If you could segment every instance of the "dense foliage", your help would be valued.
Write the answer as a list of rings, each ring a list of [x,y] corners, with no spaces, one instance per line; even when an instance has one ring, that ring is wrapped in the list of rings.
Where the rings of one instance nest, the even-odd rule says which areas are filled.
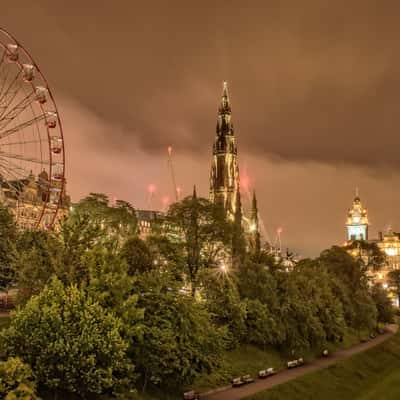
[[[377,268],[383,261],[377,249],[360,244],[369,255],[369,259],[351,256],[346,248],[334,247],[322,252],[319,258],[302,260],[289,271],[276,259],[256,246],[247,247],[239,213],[231,222],[219,207],[194,194],[171,206],[165,218],[159,220],[153,234],[144,239],[139,237],[134,209],[127,203],[121,202],[112,207],[105,195],[92,194],[76,205],[70,215],[56,232],[18,232],[6,210],[0,209],[0,235],[15,239],[4,242],[11,256],[2,260],[2,288],[17,287],[22,295],[20,307],[13,316],[10,327],[0,335],[8,357],[17,356],[32,369],[40,389],[74,393],[83,397],[90,393],[115,393],[124,388],[144,390],[150,386],[168,390],[191,386],[195,378],[218,367],[223,351],[246,343],[264,348],[271,346],[286,354],[294,355],[341,341],[347,329],[370,333],[380,323],[391,322],[393,311],[387,291],[379,286],[371,286],[367,272],[368,268]],[[399,277],[392,274],[393,286],[400,281]]]
[[[8,356],[19,357],[26,363],[31,366],[38,383],[50,388],[79,394],[84,396],[88,393],[102,393],[106,391],[111,391],[123,383],[122,377],[129,376],[130,365],[126,357],[127,344],[120,335],[121,328],[121,322],[75,286],[65,287],[58,279],[53,279],[43,290],[40,294],[31,298],[23,309],[19,310],[13,317],[9,328],[1,332],[1,343]]]
[[[36,400],[37,398],[35,393],[36,389],[36,385],[33,378],[33,374],[31,369],[28,365],[23,363],[20,359],[11,357],[5,361],[0,361],[0,398],[7,400],[14,400],[18,399],[23,400]]]

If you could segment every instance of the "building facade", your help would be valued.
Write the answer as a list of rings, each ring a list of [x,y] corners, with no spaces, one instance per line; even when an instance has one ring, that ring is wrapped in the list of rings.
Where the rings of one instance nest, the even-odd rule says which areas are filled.
[[[356,258],[361,259],[368,268],[367,272],[372,284],[381,284],[384,288],[389,289],[388,276],[389,272],[400,268],[400,233],[397,233],[390,229],[385,233],[379,232],[378,238],[369,238],[369,234],[368,230],[369,224],[367,211],[362,205],[360,198],[357,194],[350,209],[349,208],[346,224],[346,240],[345,245],[349,253]],[[384,254],[385,258],[384,263],[379,265],[374,265],[373,249],[377,247]],[[399,301],[393,297],[393,301],[397,306]]]
[[[236,211],[238,200],[238,196],[240,196],[239,185],[239,171],[237,157],[237,148],[235,140],[233,124],[231,118],[231,108],[228,93],[227,83],[224,81],[222,96],[217,118],[216,134],[213,147],[213,157],[210,178],[210,200],[215,203],[223,205],[228,216],[233,219]]]
[[[0,202],[5,204],[14,217],[17,224],[21,229],[38,229],[38,220],[42,220],[41,227],[46,228],[53,218],[55,205],[50,202],[48,198],[49,195],[48,188],[49,177],[45,171],[36,176],[31,173],[28,177],[22,179],[11,181],[3,180],[0,176]],[[66,195],[66,186],[64,183],[64,189],[59,208],[57,213],[55,225],[57,227],[62,219],[68,215],[71,204],[69,196]]]

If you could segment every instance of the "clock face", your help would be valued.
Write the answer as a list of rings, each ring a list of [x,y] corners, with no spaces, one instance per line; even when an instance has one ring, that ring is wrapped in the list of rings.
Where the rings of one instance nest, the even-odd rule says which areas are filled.
[[[348,239],[351,240],[365,240],[367,237],[366,232],[367,234],[367,227],[364,225],[360,225],[356,226],[348,226]]]

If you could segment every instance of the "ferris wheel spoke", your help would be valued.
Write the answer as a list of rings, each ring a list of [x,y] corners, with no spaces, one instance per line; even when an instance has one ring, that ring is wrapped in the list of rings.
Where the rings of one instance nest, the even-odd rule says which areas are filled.
[[[30,93],[17,104],[6,113],[2,115],[0,115],[0,130],[3,129],[19,115],[29,106],[35,101],[35,91],[31,91]],[[7,109],[3,110],[6,111]]]
[[[45,139],[41,140],[36,140],[22,141],[18,142],[2,143],[1,142],[0,147],[9,146],[14,146],[30,144],[43,143],[47,143],[47,140],[43,140]]]
[[[21,160],[42,165],[46,163],[42,160],[36,159],[38,158],[24,156],[19,154],[8,153],[6,152],[0,151],[0,158],[5,158],[10,159]]]
[[[12,134],[22,130],[28,127],[33,125],[42,120],[46,118],[44,114],[40,114],[40,115],[28,121],[26,121],[18,125],[17,125],[10,129],[2,131],[0,129],[0,139],[2,139]]]
[[[1,82],[0,93],[0,98],[2,98],[2,94],[7,82],[9,74],[9,70],[5,68],[4,64],[0,69],[0,78]],[[5,71],[5,72],[3,71],[4,69]]]
[[[1,118],[13,101],[20,90],[22,85],[22,79],[19,79],[21,74],[21,69],[18,73],[4,92],[5,93],[1,93],[0,102],[0,118]]]
[[[0,62],[0,71],[2,67],[5,59],[6,57],[6,51],[3,47],[3,52]]]
[[[25,178],[29,176],[32,172],[32,170],[28,170],[19,165],[16,164],[8,159],[1,159],[0,157],[0,163],[4,168],[8,168],[10,171],[14,171],[14,175],[18,174],[20,178]]]
[[[10,187],[12,187],[15,191],[20,192],[22,188],[15,184],[17,183],[15,182],[20,182],[20,184],[22,184],[22,180],[27,178],[29,176],[27,175],[23,176],[19,176],[14,172],[16,171],[9,168],[2,163],[0,161],[0,171],[4,171],[7,176],[6,184]]]

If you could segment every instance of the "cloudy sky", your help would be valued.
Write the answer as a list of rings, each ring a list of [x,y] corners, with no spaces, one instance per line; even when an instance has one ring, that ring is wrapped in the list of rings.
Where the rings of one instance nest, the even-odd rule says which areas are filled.
[[[92,191],[103,192],[143,208],[149,205],[147,187],[151,182],[157,189],[150,207],[161,208],[164,196],[172,197],[172,185],[167,166],[167,146],[173,145],[177,181],[187,194],[195,183],[202,195],[207,196],[212,143],[215,133],[216,117],[223,79],[228,81],[239,152],[240,169],[247,173],[258,195],[261,215],[269,235],[273,240],[277,227],[283,227],[283,243],[303,255],[315,255],[324,248],[345,239],[344,220],[357,186],[371,217],[371,237],[390,226],[400,230],[400,135],[400,3],[396,1],[343,0],[287,1],[135,1],[20,0],[1,5],[0,25],[12,33],[29,50],[49,81],[59,107],[65,132],[68,190],[75,201]]]

